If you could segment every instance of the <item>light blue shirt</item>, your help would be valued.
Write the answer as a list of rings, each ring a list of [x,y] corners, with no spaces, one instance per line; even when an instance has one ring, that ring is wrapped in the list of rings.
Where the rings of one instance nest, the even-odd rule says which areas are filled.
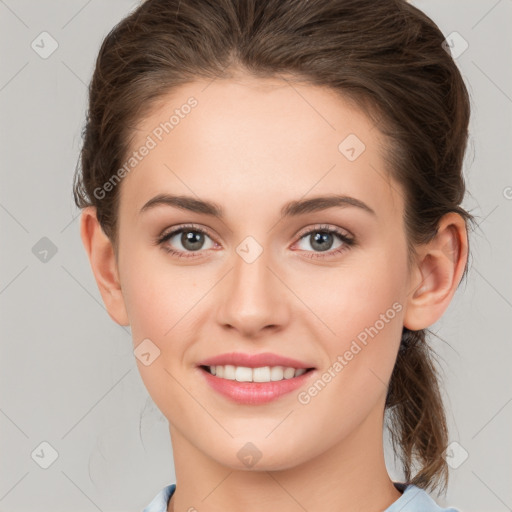
[[[399,491],[403,492],[402,496],[387,508],[384,512],[461,512],[454,508],[440,508],[437,504],[429,495],[425,490],[413,485],[407,485],[395,482],[394,485]],[[170,484],[162,489],[142,512],[166,512],[169,501],[176,488],[176,484]]]

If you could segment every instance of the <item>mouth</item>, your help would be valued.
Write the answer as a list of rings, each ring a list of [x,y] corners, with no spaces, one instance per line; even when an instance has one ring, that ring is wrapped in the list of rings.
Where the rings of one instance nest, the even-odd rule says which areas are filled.
[[[299,368],[279,366],[248,367],[231,365],[199,365],[201,369],[213,376],[227,380],[242,382],[264,383],[275,382],[292,379],[314,370],[314,368]]]
[[[303,385],[317,373],[315,368],[300,368],[277,366],[255,367],[246,367],[230,365],[199,365],[198,369],[209,387],[219,395],[239,405],[263,405],[286,395],[290,396],[293,392]]]

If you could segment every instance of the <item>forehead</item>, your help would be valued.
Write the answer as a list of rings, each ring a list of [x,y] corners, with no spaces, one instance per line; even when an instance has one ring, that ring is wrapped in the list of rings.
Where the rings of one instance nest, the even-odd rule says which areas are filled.
[[[260,79],[241,75],[237,78],[192,82],[178,87],[155,103],[150,114],[139,122],[131,140],[130,151],[136,151],[144,146],[152,146],[124,179],[121,203],[140,206],[154,195],[165,191],[213,199],[217,202],[229,201],[235,208],[247,206],[247,199],[280,203],[310,194],[332,192],[350,194],[372,204],[375,210],[400,213],[400,188],[392,182],[385,167],[385,140],[369,118],[349,99],[328,88],[302,84],[285,79]]]

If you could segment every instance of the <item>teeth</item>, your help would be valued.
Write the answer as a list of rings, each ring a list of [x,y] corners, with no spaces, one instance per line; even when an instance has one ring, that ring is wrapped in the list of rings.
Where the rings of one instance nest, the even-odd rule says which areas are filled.
[[[235,372],[235,379],[240,382],[251,382],[253,378],[253,372],[251,368],[243,367],[236,367]]]
[[[217,365],[215,366],[209,366],[208,369],[212,375],[229,380],[235,380],[239,382],[265,382],[278,381],[300,376],[307,371],[303,368],[297,369],[290,367],[277,366],[271,367],[267,366],[254,368],[230,365]]]

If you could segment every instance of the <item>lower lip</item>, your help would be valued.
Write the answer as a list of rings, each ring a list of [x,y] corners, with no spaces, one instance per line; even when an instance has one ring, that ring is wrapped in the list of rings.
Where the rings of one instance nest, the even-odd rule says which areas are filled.
[[[236,402],[236,403],[254,405],[267,403],[295,390],[302,386],[305,382],[316,370],[311,370],[297,377],[275,381],[259,383],[255,382],[240,382],[217,377],[200,367],[199,371],[203,374],[208,384],[216,391]]]

